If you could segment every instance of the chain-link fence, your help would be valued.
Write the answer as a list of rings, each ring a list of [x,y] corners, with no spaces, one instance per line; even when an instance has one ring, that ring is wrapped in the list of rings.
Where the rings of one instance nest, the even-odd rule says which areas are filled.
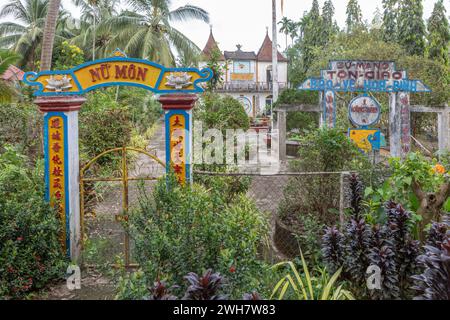
[[[240,182],[247,186],[246,195],[255,202],[258,209],[269,217],[270,231],[267,241],[261,248],[260,252],[262,257],[269,262],[273,262],[298,257],[300,253],[300,248],[305,255],[316,253],[325,227],[344,222],[345,212],[349,205],[348,193],[349,189],[349,177],[353,172],[283,172],[275,174],[262,174],[256,170],[237,173],[194,171],[194,181],[202,183],[206,180],[224,179],[229,190],[241,190]],[[124,236],[124,230],[115,216],[122,214],[123,208],[122,198],[123,186],[118,182],[97,182],[97,188],[108,184],[108,190],[92,209],[86,218],[86,232],[90,241],[84,253],[98,263],[99,258],[104,256],[105,263],[113,264],[118,256],[123,256]],[[138,181],[130,181],[129,204],[131,209],[138,206]],[[144,190],[148,194],[152,194],[156,181],[146,181]],[[131,264],[135,263],[133,240],[130,245]]]
[[[318,245],[324,226],[335,224],[344,219],[344,211],[348,207],[347,192],[350,172],[288,172],[271,175],[264,175],[257,173],[221,173],[196,171],[194,175],[194,180],[199,180],[203,177],[245,179],[250,179],[250,184],[246,195],[253,199],[260,211],[269,213],[270,219],[270,236],[269,243],[264,253],[265,258],[272,262],[282,259],[298,257],[302,246],[302,252],[307,252],[310,246]]]

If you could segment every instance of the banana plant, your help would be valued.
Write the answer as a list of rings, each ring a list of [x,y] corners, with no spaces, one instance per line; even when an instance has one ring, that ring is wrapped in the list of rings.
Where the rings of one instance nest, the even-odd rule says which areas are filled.
[[[293,291],[297,300],[355,300],[354,296],[348,291],[343,288],[343,285],[338,285],[337,281],[342,271],[342,267],[328,279],[328,275],[326,270],[322,270],[322,276],[318,278],[312,276],[305,261],[303,254],[300,252],[303,271],[303,275],[299,273],[295,265],[292,261],[278,263],[271,268],[276,269],[283,267],[288,267],[289,271],[275,286],[270,299],[277,297],[278,300],[283,300],[286,296],[286,294],[290,287]]]

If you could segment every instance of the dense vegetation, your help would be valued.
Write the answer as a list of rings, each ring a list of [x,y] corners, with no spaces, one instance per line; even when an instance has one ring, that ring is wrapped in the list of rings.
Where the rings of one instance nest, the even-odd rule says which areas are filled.
[[[227,280],[224,290],[230,297],[239,298],[249,290],[266,291],[263,274],[267,273],[267,265],[258,259],[258,250],[267,236],[267,219],[241,191],[232,198],[216,186],[208,189],[196,184],[185,188],[177,186],[176,180],[170,180],[168,189],[165,179],[161,179],[152,196],[141,192],[140,209],[131,215],[129,226],[130,232],[135,240],[137,259],[142,269],[143,274],[139,281],[140,286],[133,281],[134,274],[122,280],[119,296],[123,298],[143,298],[147,293],[146,289],[155,281],[164,280],[173,284],[182,284],[184,276],[190,272],[203,273],[208,267],[226,276]]]
[[[437,106],[444,106],[450,99],[450,78],[449,49],[450,33],[446,9],[442,0],[436,1],[431,17],[426,21],[422,20],[423,6],[421,0],[383,0],[383,11],[378,10],[373,14],[373,19],[365,22],[361,16],[361,10],[357,1],[348,1],[346,27],[341,31],[334,19],[334,11],[333,1],[326,0],[321,11],[318,1],[314,0],[311,9],[304,14],[300,21],[285,20],[282,24],[282,31],[290,35],[292,42],[286,52],[290,61],[288,74],[291,85],[294,89],[308,77],[317,77],[322,69],[326,69],[330,60],[383,60],[396,61],[397,70],[407,70],[410,79],[420,79],[432,89],[432,93],[420,94],[412,94],[411,104]],[[294,103],[317,104],[317,94],[292,91],[281,93],[278,103]],[[345,132],[350,125],[346,115],[346,109],[354,94],[338,94],[337,106],[338,110],[337,127]],[[381,103],[383,112],[381,121],[378,126],[388,135],[388,94],[373,93],[377,100]],[[291,116],[292,122],[288,124],[288,130],[308,128],[312,117],[304,114]],[[423,131],[430,122],[431,115],[413,114],[413,132]]]
[[[29,159],[11,146],[6,145],[0,155],[0,297],[11,297],[15,298],[22,297],[28,292],[45,286],[50,280],[61,278],[65,271],[66,263],[62,250],[59,236],[60,224],[55,212],[44,199],[43,170],[43,163],[39,162],[35,168],[29,168]]]
[[[139,204],[122,223],[135,243],[135,257],[141,266],[135,273],[120,269],[117,284],[117,298],[161,300],[177,299],[210,300],[241,298],[248,300],[271,299],[449,299],[450,247],[447,224],[441,222],[450,210],[450,155],[442,154],[434,158],[411,152],[404,160],[391,159],[375,166],[343,134],[349,126],[345,108],[354,94],[339,94],[337,129],[319,129],[316,115],[289,114],[288,130],[302,129],[294,135],[301,146],[299,159],[289,164],[293,172],[325,172],[321,175],[291,177],[285,187],[277,218],[292,228],[300,254],[289,262],[281,262],[272,267],[266,254],[271,242],[271,217],[259,209],[249,196],[252,181],[249,177],[196,175],[194,185],[180,186],[170,176],[161,178],[152,192],[142,187],[139,193]],[[358,0],[348,0],[345,27],[341,30],[335,21],[333,0],[326,0],[322,7],[314,0],[311,7],[298,22],[284,18],[278,23],[286,38],[290,82],[294,88],[307,78],[317,75],[333,59],[395,60],[399,69],[408,70],[410,78],[420,79],[432,89],[432,93],[411,96],[413,104],[441,106],[450,101],[449,26],[443,0],[437,0],[430,19],[424,22],[422,0],[382,0],[383,10],[376,11],[371,22],[365,22]],[[63,277],[67,263],[60,246],[60,223],[55,211],[44,201],[43,168],[42,116],[33,104],[29,88],[0,81],[0,298],[20,298]],[[181,32],[173,27],[173,22],[190,20],[209,21],[209,14],[198,6],[186,5],[173,10],[171,1],[129,0],[129,9],[119,12],[118,0],[75,0],[83,14],[77,22],[63,8],[58,12],[52,59],[52,68],[67,69],[90,60],[109,57],[115,48],[121,47],[128,56],[152,60],[168,66],[196,66],[200,49]],[[143,90],[118,87],[89,93],[80,114],[80,166],[107,149],[131,145],[144,149],[163,112],[154,96]],[[39,69],[46,22],[53,0],[11,0],[0,10],[0,16],[15,20],[0,23],[0,75],[13,63],[26,71]],[[208,64],[217,73],[194,109],[194,118],[203,122],[203,130],[213,128],[223,134],[226,129],[249,129],[250,120],[241,104],[231,97],[214,93],[223,71],[215,52]],[[281,93],[278,103],[318,104],[318,94],[290,89]],[[347,180],[348,207],[341,218],[338,211],[339,176],[330,172],[353,171]],[[121,162],[115,155],[103,159],[91,169],[96,175],[109,176]],[[368,267],[376,267],[381,271],[380,289],[367,288]],[[381,103],[384,112],[379,127],[387,132],[387,94],[373,94]],[[228,171],[230,166],[195,166],[206,171]],[[423,117],[413,123],[420,129],[430,120]],[[205,149],[213,143],[212,139],[200,143]],[[88,188],[95,190],[95,184],[88,184]]]

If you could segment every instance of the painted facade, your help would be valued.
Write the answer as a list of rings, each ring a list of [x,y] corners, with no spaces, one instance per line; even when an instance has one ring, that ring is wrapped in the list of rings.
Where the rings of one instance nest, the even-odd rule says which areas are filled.
[[[253,117],[257,117],[263,114],[268,106],[272,103],[272,42],[267,32],[264,40],[258,52],[250,51],[243,51],[241,45],[237,45],[237,50],[221,52],[221,64],[226,68],[226,72],[223,77],[223,83],[217,92],[230,95],[241,102],[249,116]],[[280,89],[285,89],[288,85],[287,74],[288,64],[288,60],[278,51],[278,81]],[[200,62],[199,67],[202,68],[206,67],[207,61],[212,51],[216,48],[220,50],[211,30],[209,38],[203,52],[203,61]]]

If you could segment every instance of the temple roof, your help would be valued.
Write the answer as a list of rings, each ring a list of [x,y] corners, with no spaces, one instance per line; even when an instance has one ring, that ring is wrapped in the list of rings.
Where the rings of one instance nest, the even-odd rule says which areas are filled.
[[[260,61],[268,62],[272,62],[272,41],[269,37],[268,33],[267,31],[265,38],[261,47],[257,55],[257,60]],[[288,62],[288,59],[286,58],[278,51],[278,61],[281,62]]]
[[[226,60],[256,60],[257,57],[256,56],[255,52],[251,51],[242,51],[241,48],[242,47],[241,45],[237,45],[237,50],[235,51],[225,51],[224,54]]]
[[[24,71],[23,71],[15,66],[14,65],[10,65],[7,69],[0,77],[2,79],[6,81],[22,81],[23,79]]]
[[[219,50],[221,53],[220,60],[225,60],[224,56],[220,50],[218,45],[213,35],[212,28],[211,26],[210,30],[210,33],[209,38],[206,44],[204,49],[203,49],[202,53],[205,57],[210,58],[212,50],[215,49],[219,49]]]

